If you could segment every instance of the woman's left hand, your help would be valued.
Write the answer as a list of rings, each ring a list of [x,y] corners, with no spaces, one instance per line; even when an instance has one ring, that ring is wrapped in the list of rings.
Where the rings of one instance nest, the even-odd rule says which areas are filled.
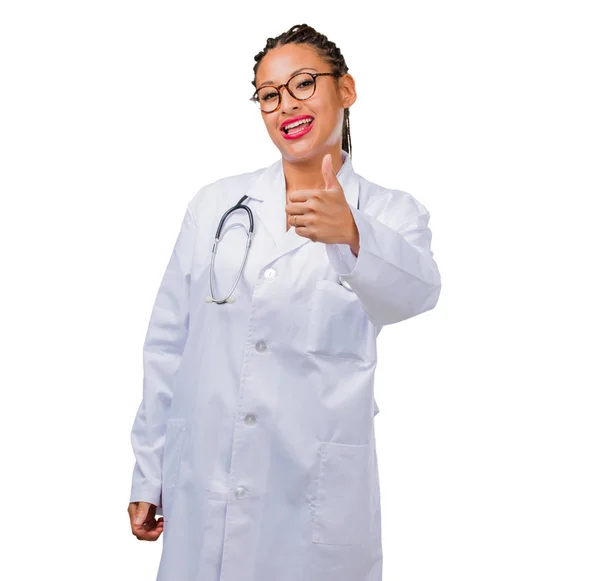
[[[322,170],[325,185],[325,189],[299,190],[290,192],[288,196],[289,200],[285,208],[291,225],[296,227],[296,233],[315,242],[349,244],[356,256],[358,252],[358,231],[349,205],[346,200],[344,192],[333,170],[331,154],[326,154],[323,159]]]

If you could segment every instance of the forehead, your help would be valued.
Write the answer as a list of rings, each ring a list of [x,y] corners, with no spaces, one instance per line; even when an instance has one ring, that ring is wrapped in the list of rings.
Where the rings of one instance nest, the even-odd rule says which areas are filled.
[[[296,44],[292,43],[271,49],[267,53],[261,60],[256,73],[256,86],[271,81],[277,84],[286,82],[291,75],[298,69],[303,68],[311,68],[325,73],[327,68],[325,61],[319,57],[316,50],[305,44]]]

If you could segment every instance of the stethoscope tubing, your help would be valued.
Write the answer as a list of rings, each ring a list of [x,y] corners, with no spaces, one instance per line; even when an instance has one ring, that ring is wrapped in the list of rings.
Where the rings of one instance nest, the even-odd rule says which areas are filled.
[[[211,296],[206,298],[206,302],[214,302],[218,304],[222,304],[233,301],[229,300],[233,293],[243,273],[246,263],[248,254],[254,234],[254,219],[252,210],[248,206],[243,203],[248,196],[244,195],[236,204],[224,213],[220,220],[216,233],[211,255],[211,262],[209,274]],[[247,213],[249,218],[249,229],[243,226],[247,234],[247,239],[244,256],[241,267],[230,291],[223,299],[216,299],[214,295],[214,262],[217,250],[221,237],[223,225],[230,214],[240,209],[244,209]],[[359,207],[359,199],[357,202],[357,210]]]
[[[235,205],[224,213],[218,225],[211,255],[210,276],[209,275],[211,295],[210,299],[217,304],[222,304],[228,302],[238,283],[245,267],[254,232],[254,217],[251,209],[242,203],[249,196],[245,195]],[[222,299],[216,299],[214,295],[214,261],[221,236],[223,226],[225,221],[230,214],[240,209],[244,209],[247,213],[249,218],[249,229],[244,228],[247,234],[247,239],[244,256],[241,267],[229,293]]]

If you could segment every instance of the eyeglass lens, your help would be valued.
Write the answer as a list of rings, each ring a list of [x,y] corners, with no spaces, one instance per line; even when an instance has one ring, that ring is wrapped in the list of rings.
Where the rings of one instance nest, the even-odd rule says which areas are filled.
[[[313,95],[315,88],[315,80],[309,73],[301,73],[291,78],[287,87],[294,98],[301,100],[307,99]],[[276,88],[272,86],[261,87],[257,92],[258,105],[263,112],[269,112],[275,110],[279,104],[280,94]],[[282,92],[283,86],[280,90]]]

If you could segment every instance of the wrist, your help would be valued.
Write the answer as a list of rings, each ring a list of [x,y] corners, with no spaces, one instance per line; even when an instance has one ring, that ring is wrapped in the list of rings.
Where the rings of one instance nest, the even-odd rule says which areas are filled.
[[[352,216],[352,222],[347,239],[347,243],[350,247],[353,254],[357,257],[359,252],[360,247],[359,240],[360,239],[358,229],[355,222]]]

